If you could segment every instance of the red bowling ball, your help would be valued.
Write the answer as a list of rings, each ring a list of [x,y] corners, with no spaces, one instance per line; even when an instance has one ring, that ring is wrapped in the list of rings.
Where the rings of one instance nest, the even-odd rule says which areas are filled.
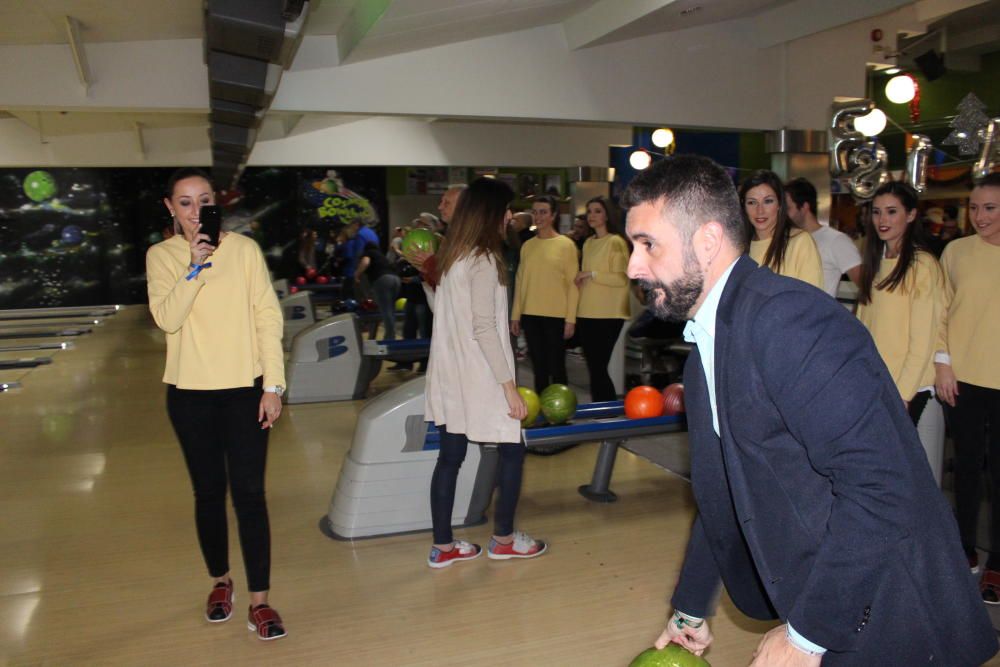
[[[654,386],[637,386],[628,392],[625,398],[624,407],[626,416],[631,419],[637,419],[658,417],[663,414],[664,405],[663,396]]]
[[[299,287],[292,285],[294,286],[290,286],[289,291],[290,294],[295,294],[299,292]]]
[[[316,277],[316,281],[314,281],[318,284],[324,285],[329,283],[329,277],[324,275],[320,275]]]
[[[309,267],[311,268],[306,269],[305,274],[306,280],[313,281],[316,277],[318,273],[315,268]]]
[[[675,383],[667,386],[663,391],[663,410],[665,415],[677,415],[685,412],[684,397],[684,387],[682,383]]]
[[[304,285],[308,282],[305,276],[300,276],[295,278],[295,283],[300,286]]]

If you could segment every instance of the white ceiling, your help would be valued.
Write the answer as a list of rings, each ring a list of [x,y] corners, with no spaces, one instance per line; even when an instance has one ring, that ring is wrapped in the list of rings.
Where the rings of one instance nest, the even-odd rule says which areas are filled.
[[[306,29],[307,35],[336,35],[343,62],[366,60],[552,24],[563,24],[567,49],[581,48],[747,17],[768,17],[796,0],[311,0]],[[203,38],[203,0],[0,0],[0,45],[67,44],[66,16],[71,16],[79,22],[79,33],[85,49],[87,43]],[[46,134],[69,134],[134,128],[136,123],[145,128],[207,125],[206,113],[132,112],[125,110],[98,112],[7,109],[19,119]],[[965,43],[978,54],[1000,48],[1000,0],[917,0],[917,10],[939,11],[931,26],[946,26],[952,49]],[[852,20],[845,11],[844,21]]]

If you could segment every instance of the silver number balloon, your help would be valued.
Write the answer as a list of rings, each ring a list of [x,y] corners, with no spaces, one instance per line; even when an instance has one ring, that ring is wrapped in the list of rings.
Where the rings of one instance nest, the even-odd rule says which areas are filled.
[[[972,167],[972,176],[974,181],[979,181],[988,175],[996,165],[1000,154],[1000,121],[1000,117],[989,120],[985,128],[981,130],[982,148],[980,156]]]
[[[913,142],[907,155],[904,180],[919,194],[925,193],[926,189],[927,165],[933,145],[929,137],[922,134],[912,134]]]
[[[851,151],[848,161],[851,167],[850,177],[848,181],[849,189],[857,200],[870,200],[878,188],[890,180],[887,168],[888,164],[888,156],[885,147],[873,141],[857,147]]]
[[[836,102],[831,105],[831,118],[828,130],[828,143],[830,154],[830,174],[836,178],[850,171],[849,156],[852,150],[866,142],[866,137],[854,128],[853,123],[854,119],[867,114],[875,107],[874,102],[868,99],[861,99],[844,102]]]

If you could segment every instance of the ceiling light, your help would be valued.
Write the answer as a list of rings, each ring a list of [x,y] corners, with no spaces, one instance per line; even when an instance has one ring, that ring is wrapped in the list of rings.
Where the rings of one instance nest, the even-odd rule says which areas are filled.
[[[914,98],[916,91],[916,87],[913,78],[908,75],[903,74],[892,78],[887,82],[885,89],[886,97],[892,102],[898,104],[908,103]]]
[[[655,146],[662,148],[669,146],[674,142],[674,134],[671,129],[661,128],[654,131],[651,136],[651,140]]]
[[[645,150],[636,150],[629,156],[629,162],[633,169],[639,170],[643,170],[649,166],[651,162],[651,156]]]
[[[872,137],[877,135],[884,130],[887,122],[886,115],[879,108],[875,108],[870,112],[863,116],[856,117],[854,120],[854,128],[866,136]]]

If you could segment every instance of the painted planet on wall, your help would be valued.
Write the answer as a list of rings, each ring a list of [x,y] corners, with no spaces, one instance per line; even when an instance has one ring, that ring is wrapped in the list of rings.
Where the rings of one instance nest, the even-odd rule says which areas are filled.
[[[79,226],[73,225],[68,225],[62,229],[60,240],[65,245],[76,245],[82,242],[83,238],[83,233]]]
[[[23,189],[25,193],[32,201],[41,202],[51,198],[56,194],[57,190],[56,184],[54,179],[50,173],[42,170],[36,170],[28,174],[25,178],[23,184]]]

